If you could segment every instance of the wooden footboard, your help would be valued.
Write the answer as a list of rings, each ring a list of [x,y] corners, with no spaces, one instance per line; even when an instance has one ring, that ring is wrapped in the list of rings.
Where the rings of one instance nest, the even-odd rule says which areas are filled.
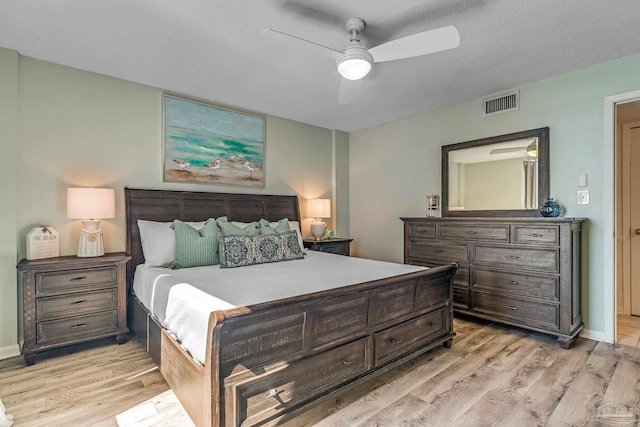
[[[452,329],[452,278],[457,266],[451,265],[402,276],[278,302],[212,313],[209,324],[207,363],[203,366],[193,360],[165,330],[162,334],[162,354],[161,371],[197,426],[241,426],[274,425],[283,418],[289,418],[338,393],[407,361],[439,345],[450,345],[455,334]]]

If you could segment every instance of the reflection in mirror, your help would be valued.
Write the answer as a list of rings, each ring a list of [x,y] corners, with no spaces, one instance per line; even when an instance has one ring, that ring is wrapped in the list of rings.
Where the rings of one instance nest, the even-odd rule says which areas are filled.
[[[449,210],[538,209],[537,193],[538,170],[537,165],[538,138],[530,138],[483,146],[464,149],[449,152]]]
[[[442,198],[443,216],[472,216],[476,215],[509,216],[539,216],[538,207],[547,200],[549,193],[549,128],[541,128],[521,132],[442,146]]]

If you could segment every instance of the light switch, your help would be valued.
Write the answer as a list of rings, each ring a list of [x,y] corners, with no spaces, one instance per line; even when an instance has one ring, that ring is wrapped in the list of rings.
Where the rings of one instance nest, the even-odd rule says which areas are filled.
[[[589,204],[589,190],[581,190],[577,191],[578,200],[578,204]]]
[[[579,179],[578,186],[581,187],[587,187],[588,185],[588,175],[586,174],[581,174],[580,176],[579,174]]]

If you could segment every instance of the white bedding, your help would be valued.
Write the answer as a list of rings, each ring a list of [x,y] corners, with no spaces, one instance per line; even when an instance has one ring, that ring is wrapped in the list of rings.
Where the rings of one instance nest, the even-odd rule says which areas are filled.
[[[351,285],[424,270],[424,267],[370,260],[359,258],[309,251],[305,259],[225,269],[216,266],[198,267],[176,270],[158,267],[149,267],[142,264],[137,267],[133,286],[136,296],[160,323],[172,332],[195,359],[202,363],[205,357],[207,322],[209,315],[212,311],[252,305]]]

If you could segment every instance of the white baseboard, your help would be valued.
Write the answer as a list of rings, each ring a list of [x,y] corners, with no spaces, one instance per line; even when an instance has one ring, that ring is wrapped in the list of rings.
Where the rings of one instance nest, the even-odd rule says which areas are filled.
[[[604,332],[590,330],[588,329],[583,329],[580,334],[581,337],[593,340],[600,341],[604,341]]]
[[[4,347],[0,347],[0,360],[18,356],[20,355],[19,344]]]

